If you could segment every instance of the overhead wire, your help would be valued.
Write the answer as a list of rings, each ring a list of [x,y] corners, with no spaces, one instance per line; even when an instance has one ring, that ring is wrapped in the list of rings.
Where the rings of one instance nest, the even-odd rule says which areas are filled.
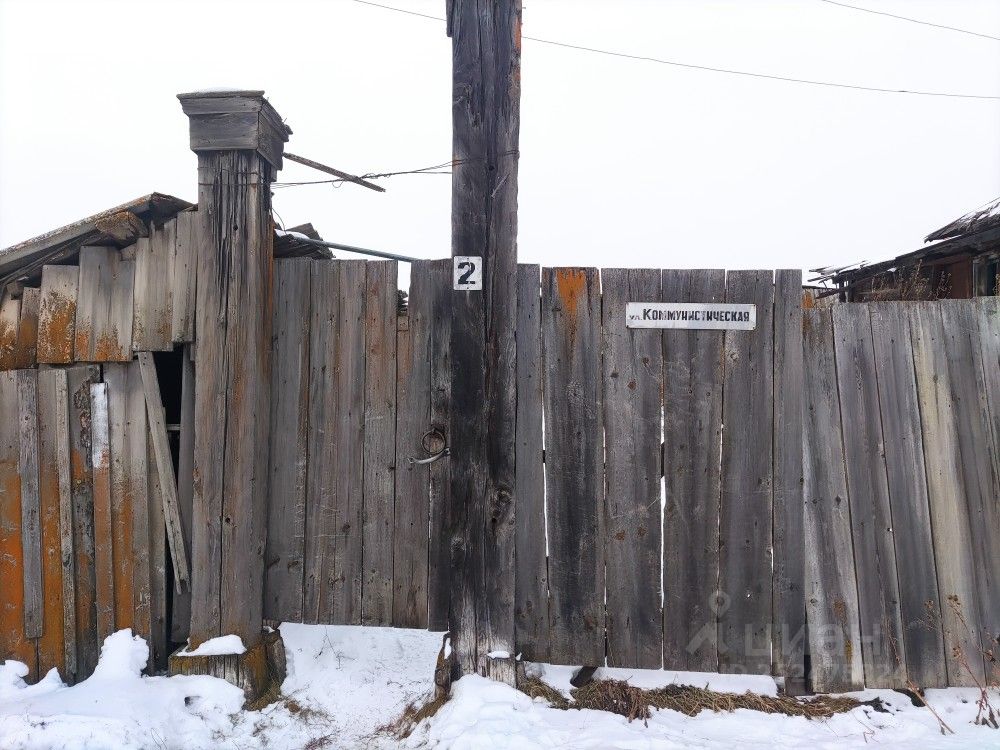
[[[818,1],[844,8],[887,17],[895,19],[945,30],[952,31],[996,41],[1000,41],[1000,37],[960,28],[921,20],[873,9],[852,5],[834,0],[820,0]]]
[[[1000,96],[919,90],[913,89],[898,89],[807,79],[703,65],[586,46],[526,35],[522,35],[522,39],[558,47],[608,56],[647,62],[689,69],[792,83],[882,93],[985,100],[1000,100]],[[365,0],[351,0],[356,3],[433,20],[444,22],[445,18]]]
[[[455,159],[429,166],[416,169],[377,173],[367,173],[359,176],[366,180],[371,180],[387,178],[404,175],[419,175],[423,174],[442,175],[452,175],[452,170],[442,171],[444,167],[452,167],[475,162],[488,161],[487,157],[469,157],[461,159]],[[287,182],[272,182],[272,187],[281,188],[320,184],[330,184],[336,187],[347,181],[343,177],[323,180]],[[518,150],[509,150],[496,155],[500,157],[519,154]]]

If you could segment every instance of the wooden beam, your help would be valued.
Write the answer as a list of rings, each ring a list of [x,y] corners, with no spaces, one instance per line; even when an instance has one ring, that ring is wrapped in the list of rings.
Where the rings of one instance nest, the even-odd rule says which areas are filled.
[[[212,92],[178,97],[190,119],[191,148],[198,154],[199,192],[196,304],[197,362],[195,401],[194,493],[192,527],[192,609],[190,642],[194,645],[223,634],[240,635],[249,650],[261,639],[269,458],[273,253],[274,236],[270,184],[281,164],[282,149],[290,131],[260,92]],[[256,117],[241,118],[248,111]]]
[[[151,352],[139,352],[138,356],[144,391],[152,446],[162,498],[164,514],[177,591],[182,592],[190,589],[189,566],[182,529],[175,476],[169,446],[164,413],[155,366]]]
[[[293,161],[339,178],[347,182],[350,182],[365,187],[378,192],[385,192],[384,188],[368,181],[360,177],[350,174],[303,157],[285,152],[284,157],[289,160]]]

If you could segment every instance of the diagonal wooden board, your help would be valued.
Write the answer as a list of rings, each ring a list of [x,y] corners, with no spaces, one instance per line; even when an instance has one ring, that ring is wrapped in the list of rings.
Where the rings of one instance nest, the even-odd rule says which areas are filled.
[[[145,395],[152,447],[160,483],[166,527],[177,590],[181,591],[190,590],[190,580],[188,560],[184,541],[180,516],[176,482],[168,442],[165,418],[155,366],[151,352],[139,352],[138,356]]]

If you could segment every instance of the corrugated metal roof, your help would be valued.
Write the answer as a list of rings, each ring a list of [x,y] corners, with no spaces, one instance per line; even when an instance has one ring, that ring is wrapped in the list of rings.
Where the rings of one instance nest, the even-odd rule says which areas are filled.
[[[995,227],[1000,226],[1000,197],[993,201],[961,217],[932,233],[925,238],[926,243],[957,237]]]

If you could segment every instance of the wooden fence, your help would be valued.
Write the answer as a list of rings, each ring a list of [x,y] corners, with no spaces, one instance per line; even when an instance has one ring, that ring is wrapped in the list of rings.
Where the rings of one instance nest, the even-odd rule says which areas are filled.
[[[518,275],[516,557],[513,596],[517,651],[529,660],[710,671],[773,672],[801,685],[808,650],[816,689],[966,684],[970,679],[949,649],[962,629],[949,597],[958,595],[968,626],[963,659],[982,675],[982,652],[998,629],[996,579],[997,489],[998,320],[995,301],[853,305],[804,312],[799,272],[557,269],[521,265]],[[408,315],[396,316],[392,263],[292,261],[276,263],[272,476],[264,614],[276,619],[446,628],[451,542],[447,535],[448,460],[420,465],[422,436],[448,425],[451,262],[414,263]],[[756,303],[757,327],[751,332],[630,329],[625,326],[624,303],[642,300]],[[929,601],[941,622],[926,617]]]
[[[808,657],[816,690],[968,683],[989,668],[982,656],[1000,634],[1000,490],[1000,312],[996,300],[848,305],[803,310],[799,272],[554,269],[522,264],[518,269],[516,502],[514,590],[489,589],[513,602],[517,651],[527,660],[710,671],[774,672],[800,690]],[[269,517],[265,555],[264,615],[275,620],[446,628],[453,548],[448,534],[448,458],[421,464],[449,423],[452,260],[413,263],[408,309],[401,314],[392,262],[283,259],[275,262]],[[121,363],[50,365],[0,373],[0,657],[20,658],[38,674],[53,666],[77,678],[89,674],[108,629],[129,626],[151,638],[158,655],[186,636],[184,595],[168,593],[172,578],[152,429],[165,441],[163,414],[142,410],[140,363],[123,354]],[[625,324],[626,301],[753,302],[758,320],[753,331],[629,329]],[[190,495],[191,414],[182,418],[177,483]],[[197,362],[184,358],[185,393]],[[111,312],[95,303],[89,318]]]
[[[96,665],[102,640],[117,629],[130,628],[150,642],[152,665],[164,665],[168,644],[168,568],[161,486],[156,467],[139,361],[124,364],[76,365],[67,368],[29,369],[0,372],[0,543],[0,658],[15,658],[29,665],[29,680],[41,676],[56,667],[68,682],[88,676]]]
[[[806,577],[812,677],[817,689],[836,690],[877,687],[971,685],[997,667],[985,654],[996,654],[1000,635],[1000,460],[1000,308],[997,297],[970,301],[850,304],[806,312],[803,342],[806,361],[805,500]]]
[[[606,270],[602,281],[597,269],[543,269],[523,265],[519,271],[517,482],[515,607],[518,650],[527,658],[567,663],[604,663],[620,666],[678,668],[771,671],[772,607],[795,634],[804,622],[801,574],[779,572],[772,586],[772,555],[801,569],[801,420],[797,402],[802,380],[800,275],[783,272],[730,272]],[[445,537],[447,459],[424,466],[407,461],[421,456],[421,436],[448,424],[450,261],[419,262],[413,266],[408,316],[396,318],[391,263],[280,261],[276,265],[272,472],[272,495],[264,614],[275,619],[446,628],[450,542]],[[758,305],[758,329],[752,332],[654,331],[625,328],[626,300],[751,302]],[[802,639],[787,638],[792,652],[775,657],[802,666]],[[665,517],[661,513],[665,456]]]

